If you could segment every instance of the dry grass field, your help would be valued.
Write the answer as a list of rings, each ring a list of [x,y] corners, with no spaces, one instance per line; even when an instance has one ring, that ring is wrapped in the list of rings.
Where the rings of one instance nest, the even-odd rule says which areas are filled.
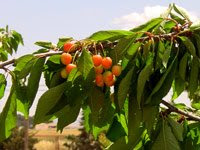
[[[39,141],[40,142],[36,143],[34,147],[38,150],[67,150],[67,148],[62,145],[66,142],[66,141],[65,137],[69,135],[79,135],[80,133],[81,132],[77,129],[64,129],[62,133],[57,132],[56,129],[46,129],[38,130],[32,129],[34,130],[29,130],[29,134],[31,135],[35,135],[33,137],[38,139]]]

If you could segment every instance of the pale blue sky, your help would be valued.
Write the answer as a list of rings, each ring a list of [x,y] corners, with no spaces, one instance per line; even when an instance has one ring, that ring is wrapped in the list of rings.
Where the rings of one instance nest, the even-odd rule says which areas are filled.
[[[153,6],[158,5],[167,7],[171,3],[175,3],[181,6],[194,13],[200,17],[200,9],[199,11],[200,1],[198,0],[132,0],[70,0],[72,1],[66,0],[1,0],[0,19],[0,27],[5,27],[7,24],[11,28],[21,33],[24,38],[25,46],[20,48],[17,55],[19,56],[24,54],[33,52],[37,48],[33,44],[35,41],[42,40],[57,42],[57,39],[62,36],[71,36],[76,39],[80,39],[88,36],[94,32],[100,30],[113,29],[117,29],[119,26],[113,23],[113,20],[134,12],[139,13],[143,13],[144,7],[149,6]],[[37,99],[43,93],[44,87],[40,87]],[[33,116],[36,105],[36,101],[31,110],[31,114]],[[6,99],[0,100],[0,111],[4,103]],[[8,94],[8,91],[5,93]]]

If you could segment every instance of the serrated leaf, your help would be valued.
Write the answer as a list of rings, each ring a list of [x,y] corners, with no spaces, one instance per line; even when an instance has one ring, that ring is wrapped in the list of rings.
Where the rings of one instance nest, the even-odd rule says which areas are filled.
[[[179,66],[179,74],[181,78],[181,79],[185,81],[187,67],[188,61],[189,53],[186,52],[180,61]]]
[[[98,41],[103,41],[107,40],[110,41],[114,41],[129,35],[132,35],[133,33],[134,32],[123,30],[110,30],[106,31],[99,31],[91,35],[88,39]]]
[[[168,121],[171,128],[174,134],[174,135],[178,141],[183,141],[183,131],[184,129],[182,124],[180,124],[172,119],[173,118],[167,118],[167,122]]]
[[[141,102],[143,93],[145,86],[146,82],[148,81],[150,76],[153,72],[153,59],[154,57],[152,53],[150,54],[149,55],[147,59],[146,64],[145,66],[139,74],[138,76],[137,87],[137,101],[140,108],[140,106]]]
[[[114,142],[118,140],[120,138],[127,135],[126,134],[126,133],[124,129],[118,116],[115,116],[113,120],[112,124],[109,129],[107,133],[106,132],[106,136],[110,141]]]
[[[153,143],[152,150],[160,150],[158,149],[162,148],[162,150],[181,150],[179,144],[170,127],[167,122],[168,121],[163,120],[163,123],[159,134],[155,142]]]
[[[186,47],[189,52],[195,57],[196,55],[196,50],[194,45],[191,40],[187,37],[183,36],[179,37],[183,43]]]
[[[15,71],[20,71],[18,72],[22,71],[22,70],[26,65],[29,61],[30,61],[35,57],[31,54],[27,54],[29,55],[25,55],[17,59],[15,62],[16,68],[15,66]]]
[[[54,49],[55,47],[56,46],[51,43],[53,42],[43,41],[38,41],[34,43],[34,44],[44,48],[50,49]]]
[[[61,37],[63,38],[59,38],[57,45],[58,48],[60,48],[65,44],[63,43],[69,42],[74,39],[71,37]]]
[[[163,21],[163,18],[155,18],[151,20],[144,24],[130,30],[130,31],[135,32],[144,31],[148,31],[152,29],[158,25]]]
[[[4,75],[0,73],[0,99],[3,98],[5,90],[7,83],[6,79]]]
[[[194,36],[196,43],[197,54],[200,58],[200,35],[196,34],[194,34]]]
[[[179,77],[181,76],[179,76],[175,78],[172,88],[173,88],[173,91],[172,100],[174,100],[179,97],[180,94],[184,91],[185,87],[185,82]]]
[[[170,44],[166,46],[164,52],[162,59],[162,62],[165,68],[167,67],[168,61],[170,57],[171,52],[173,44],[173,42],[167,43]]]
[[[3,109],[3,110],[0,115],[0,141],[2,141],[9,137],[11,135],[12,131],[13,128],[16,127],[17,116],[16,105],[16,100],[15,81],[13,81],[13,84],[11,88],[9,96]]]
[[[38,89],[41,76],[41,75],[43,71],[43,67],[45,62],[45,58],[39,58],[34,64],[31,69],[30,75],[28,80],[27,91],[27,99],[29,104],[29,108],[31,107],[34,100],[36,96]]]
[[[158,116],[159,108],[158,106],[147,106],[143,108],[143,121],[147,130],[148,133],[150,133],[153,127],[157,117]]]
[[[67,83],[65,82],[55,87],[50,89],[43,94],[40,98],[38,102],[37,109],[36,107],[36,112],[34,118],[34,124],[37,124],[48,121],[53,118],[55,117],[51,115],[46,115],[50,110],[60,99],[64,93],[67,87],[66,88]]]
[[[182,8],[174,4],[173,6],[175,11],[179,14],[185,19],[189,21],[190,21],[189,15],[188,14],[185,9]]]
[[[142,43],[134,43],[135,39],[136,39],[136,35],[134,34],[130,36],[128,36],[126,37],[121,39],[118,43],[113,50],[111,50],[110,54],[113,61],[113,64],[117,64],[119,61],[120,60],[123,58],[125,54],[129,51],[130,54],[127,55],[133,56],[134,55],[141,44]]]
[[[85,50],[83,50],[77,65],[79,71],[81,72],[84,79],[88,84],[92,82],[93,81],[95,77],[94,77],[95,75],[93,67],[94,67],[91,55],[88,51],[84,49]]]
[[[192,98],[194,94],[197,89],[198,85],[199,68],[199,62],[198,57],[193,57],[191,65],[191,68],[189,82],[189,89],[190,95]]]
[[[58,117],[57,130],[60,130],[62,132],[64,127],[74,122],[74,120],[75,122],[79,114],[81,106],[81,99],[79,99],[75,105],[71,106],[69,105],[65,106],[63,110],[62,111],[61,115]]]
[[[23,46],[24,44],[23,39],[21,34],[17,32],[14,30],[10,31],[12,32],[12,36],[16,39],[14,40],[17,40],[19,44],[20,42]]]
[[[120,110],[122,109],[126,98],[129,90],[132,77],[133,71],[133,70],[132,68],[122,80],[119,85],[118,92],[117,90],[118,102]]]
[[[169,66],[165,73],[162,76],[156,85],[153,89],[151,93],[146,102],[146,104],[150,102],[152,99],[152,103],[156,104],[157,102],[159,105],[159,101],[167,94],[171,87],[172,82],[175,76],[175,72],[177,65],[177,56],[176,56]]]

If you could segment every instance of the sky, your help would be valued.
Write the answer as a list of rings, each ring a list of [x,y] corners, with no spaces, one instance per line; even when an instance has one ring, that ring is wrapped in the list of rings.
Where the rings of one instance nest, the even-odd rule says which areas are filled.
[[[0,23],[0,27],[5,27],[6,25],[22,34],[24,41],[25,45],[19,48],[18,53],[13,56],[16,57],[29,53],[31,53],[38,49],[38,47],[34,46],[34,42],[41,40],[49,41],[56,43],[59,37],[67,36],[71,36],[77,39],[82,39],[90,35],[95,32],[100,30],[121,29],[128,29],[145,22],[146,21],[155,16],[159,16],[160,13],[167,8],[170,3],[175,3],[180,6],[188,10],[193,18],[193,20],[197,20],[200,16],[200,1],[198,0],[129,0],[70,0],[72,1],[64,0],[1,0]],[[42,93],[46,90],[45,86],[41,85],[38,94],[37,99],[39,98]],[[30,113],[32,116],[35,112],[35,108],[37,103],[36,99]],[[0,100],[0,111],[2,109],[6,99]],[[6,92],[6,98],[9,88],[9,86]],[[9,85],[12,83],[7,83]]]

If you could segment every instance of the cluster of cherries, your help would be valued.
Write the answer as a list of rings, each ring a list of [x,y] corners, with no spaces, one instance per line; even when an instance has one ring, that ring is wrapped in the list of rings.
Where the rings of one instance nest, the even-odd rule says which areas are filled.
[[[97,86],[102,87],[104,86],[104,84],[109,87],[114,85],[117,75],[118,77],[121,73],[121,71],[122,69],[120,65],[116,65],[112,66],[112,59],[109,57],[104,57],[103,59],[101,55],[93,55],[92,58],[95,67],[96,79],[95,77],[95,82]],[[112,70],[109,70],[110,69]]]
[[[63,64],[67,66],[65,68],[61,70],[61,77],[65,79],[66,77],[67,79],[67,76],[72,70],[73,69],[77,67],[75,63],[74,65],[72,62],[72,57],[70,53],[69,55],[70,49],[71,51],[74,47],[74,44],[70,42],[66,43],[65,43],[63,47],[63,49],[64,53],[62,53],[61,58],[62,65]]]
[[[101,55],[97,54],[95,55],[93,55],[92,58],[95,70],[96,77],[95,78],[95,82],[98,87],[102,87],[105,85],[109,87],[114,85],[117,75],[118,77],[121,73],[122,67],[119,65],[113,65],[112,67],[112,59],[109,57],[102,57]],[[72,56],[68,53],[73,49],[74,45],[74,44],[70,42],[66,43],[65,43],[63,47],[64,53],[62,53],[61,58],[62,65],[63,64],[67,66],[61,71],[61,77],[63,78],[67,78],[67,76],[72,70],[73,69],[77,67],[75,63],[74,65],[72,62]]]

